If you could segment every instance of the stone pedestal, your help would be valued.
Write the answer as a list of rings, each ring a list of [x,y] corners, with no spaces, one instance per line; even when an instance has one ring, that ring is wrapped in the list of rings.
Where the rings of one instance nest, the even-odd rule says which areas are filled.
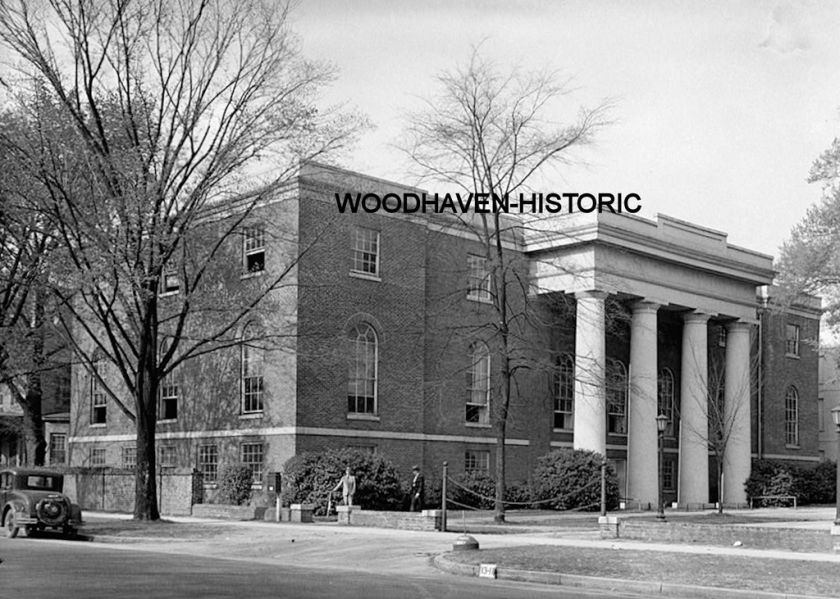
[[[600,536],[602,539],[611,538],[619,538],[619,525],[620,521],[618,517],[612,516],[600,516],[598,520],[600,532]]]
[[[298,523],[309,523],[313,522],[313,513],[315,506],[314,504],[292,504],[290,507],[290,521]]]
[[[340,505],[336,508],[338,516],[338,524],[348,525],[352,524],[351,514],[355,511],[361,510],[360,506],[356,505]]]

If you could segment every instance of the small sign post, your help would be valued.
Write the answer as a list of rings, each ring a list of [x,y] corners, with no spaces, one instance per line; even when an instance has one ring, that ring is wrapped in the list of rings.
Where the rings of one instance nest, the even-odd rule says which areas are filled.
[[[479,569],[479,577],[485,578],[489,578],[496,579],[497,564],[480,564]]]

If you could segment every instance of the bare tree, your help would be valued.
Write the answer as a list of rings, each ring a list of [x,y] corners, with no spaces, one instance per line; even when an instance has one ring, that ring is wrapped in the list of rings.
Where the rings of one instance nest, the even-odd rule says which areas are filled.
[[[467,65],[438,76],[439,94],[428,101],[426,109],[410,116],[405,151],[425,180],[454,187],[469,194],[501,199],[529,190],[529,186],[546,168],[569,163],[573,149],[591,142],[595,133],[604,125],[606,106],[582,110],[571,124],[560,124],[546,120],[550,107],[568,93],[568,85],[551,72],[503,74],[475,48]],[[516,341],[524,324],[522,302],[527,300],[529,283],[513,248],[526,225],[497,211],[462,214],[461,224],[481,246],[487,275],[488,299],[493,315],[479,326],[481,339],[488,347],[494,364],[498,364],[498,397],[492,401],[490,419],[496,439],[495,474],[496,483],[494,520],[504,522],[505,442],[512,391],[516,384],[517,371],[525,367],[522,349]],[[480,275],[475,284],[482,284]]]
[[[30,464],[43,465],[45,455],[45,442],[42,415],[42,377],[57,366],[56,335],[48,335],[49,322],[45,322],[44,315],[48,298],[44,288],[46,282],[48,257],[54,244],[46,228],[46,221],[40,210],[42,198],[35,180],[17,160],[13,149],[7,146],[8,133],[0,136],[0,383],[5,385],[22,410],[23,416],[22,432],[25,444],[25,458]],[[0,116],[3,132],[16,131],[23,124],[11,114]]]
[[[692,426],[683,419],[680,425],[682,433],[689,436],[694,440],[706,444],[714,457],[718,495],[717,499],[718,513],[723,513],[724,503],[724,467],[731,438],[736,434],[743,419],[743,410],[748,409],[748,405],[738,402],[727,407],[725,400],[726,375],[724,358],[721,352],[710,351],[707,360],[696,361],[707,364],[707,373],[705,389],[694,389],[688,398],[682,397],[683,401],[693,401],[696,405],[689,406],[696,412],[703,415],[707,426],[703,428]],[[750,361],[749,376],[745,385],[763,384],[758,378],[759,353],[754,351]],[[735,389],[735,395],[750,395],[750,389]]]
[[[21,85],[33,91],[20,97],[30,123],[26,139],[16,145],[42,183],[66,266],[63,278],[73,284],[56,291],[67,316],[64,322],[80,359],[100,382],[109,384],[111,400],[136,424],[135,519],[159,519],[155,482],[155,430],[160,382],[182,362],[243,340],[235,334],[253,311],[288,280],[295,258],[237,285],[221,285],[232,276],[219,265],[242,246],[244,239],[273,234],[251,225],[252,212],[281,195],[301,159],[325,156],[343,148],[364,122],[337,107],[319,111],[316,92],[333,77],[330,67],[304,60],[289,25],[289,5],[263,0],[189,0],[174,3],[163,0],[49,0],[39,5],[13,0],[0,5],[0,38],[22,63]],[[120,385],[100,377],[94,365],[101,355],[114,367]],[[168,277],[179,293],[161,305]],[[286,251],[295,252],[295,239],[284,238]],[[124,388],[132,401],[122,401]]]

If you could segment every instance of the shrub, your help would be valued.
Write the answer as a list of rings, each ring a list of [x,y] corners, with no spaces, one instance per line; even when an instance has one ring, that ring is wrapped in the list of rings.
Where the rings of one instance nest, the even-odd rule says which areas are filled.
[[[542,502],[537,507],[558,510],[578,509],[591,510],[599,509],[601,493],[600,484],[602,456],[598,453],[584,450],[558,449],[538,458],[532,477],[533,485],[533,500]],[[608,509],[616,509],[619,503],[619,489],[616,475],[612,466],[608,462],[606,476],[606,497]]]
[[[495,486],[495,480],[486,473],[478,472],[458,475],[452,478],[447,494],[448,500],[452,500],[452,507],[456,509],[471,508],[487,510],[494,508]]]
[[[230,465],[223,468],[219,476],[219,499],[222,503],[236,505],[243,505],[247,503],[250,498],[253,475],[251,468],[244,465]]]
[[[356,479],[356,492],[353,502],[366,509],[381,510],[396,510],[402,507],[405,495],[399,475],[394,465],[382,456],[361,451],[348,449],[339,449],[313,453],[303,453],[288,460],[284,467],[283,485],[281,499],[284,505],[295,503],[307,503],[316,504],[315,513],[319,515],[325,514],[330,492],[334,489],[348,465]],[[340,500],[340,493],[333,494],[334,502]]]
[[[745,483],[746,496],[759,506],[789,505],[789,501],[776,499],[756,499],[762,496],[785,495],[795,496],[799,504],[831,503],[835,500],[836,486],[836,463],[829,461],[823,462],[812,468],[795,466],[778,460],[753,460],[750,476]]]

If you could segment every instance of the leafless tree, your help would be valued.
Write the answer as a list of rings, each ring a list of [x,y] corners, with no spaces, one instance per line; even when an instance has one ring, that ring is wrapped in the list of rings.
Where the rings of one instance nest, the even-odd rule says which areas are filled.
[[[573,149],[591,143],[596,132],[605,124],[606,105],[580,110],[578,117],[566,125],[548,120],[550,109],[569,92],[568,85],[552,72],[525,73],[520,71],[504,74],[475,48],[467,64],[437,77],[439,93],[428,101],[425,109],[409,116],[405,151],[424,181],[450,186],[469,194],[486,194],[500,198],[527,191],[536,178],[550,167],[570,163]],[[481,246],[489,280],[489,300],[493,315],[480,325],[482,339],[488,346],[494,364],[498,364],[498,397],[492,402],[490,418],[496,440],[494,476],[496,480],[494,520],[504,522],[505,442],[512,391],[516,384],[517,371],[524,368],[522,349],[516,341],[524,324],[521,301],[527,301],[529,282],[514,248],[526,225],[497,211],[479,212],[462,215],[461,224]]]
[[[183,0],[47,0],[41,4],[11,0],[0,5],[0,38],[21,64],[20,88],[28,90],[20,99],[30,123],[26,139],[16,146],[42,182],[63,256],[65,288],[57,290],[78,358],[98,377],[94,362],[103,355],[116,371],[119,385],[108,379],[112,401],[136,424],[135,519],[159,519],[155,482],[155,428],[160,382],[183,361],[230,345],[252,312],[288,280],[295,258],[237,286],[221,284],[231,278],[220,265],[244,241],[253,211],[281,196],[301,159],[327,156],[343,148],[364,121],[338,107],[318,109],[317,93],[332,77],[330,66],[304,61],[289,24],[289,5],[265,0]],[[168,274],[178,279],[178,295],[164,302],[160,299]],[[294,253],[295,239],[284,238],[286,251]],[[123,402],[123,388],[131,400]]]

